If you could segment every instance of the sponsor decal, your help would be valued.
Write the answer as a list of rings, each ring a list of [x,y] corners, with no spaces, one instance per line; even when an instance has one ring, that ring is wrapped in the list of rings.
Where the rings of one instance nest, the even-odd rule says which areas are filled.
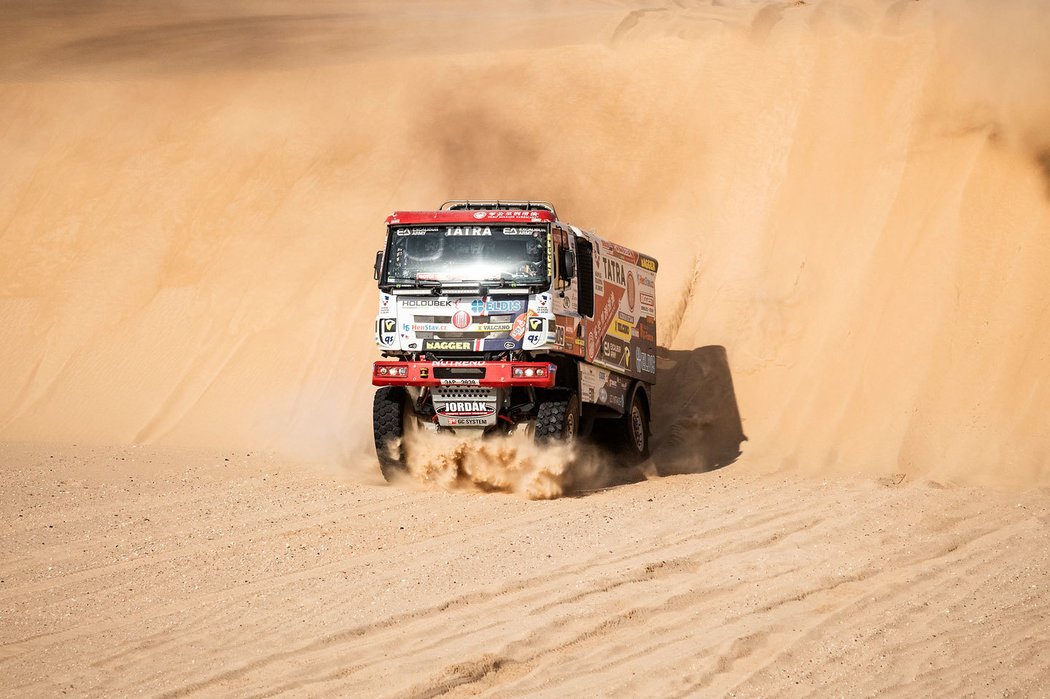
[[[644,286],[654,290],[655,286],[655,282],[653,277],[649,275],[643,274],[639,275],[638,282],[641,286]]]
[[[502,234],[511,236],[522,235],[531,235],[538,232],[540,232],[544,229],[535,227],[502,227]]]
[[[442,298],[406,298],[402,301],[402,305],[407,308],[438,307],[447,307],[453,304],[450,300]]]
[[[465,311],[459,309],[452,317],[452,324],[459,329],[463,329],[469,326],[472,321],[471,315]]]
[[[532,345],[536,345],[540,344],[541,340],[541,335],[537,334],[529,334],[526,339],[527,343]]]
[[[461,401],[450,401],[438,406],[436,410],[438,414],[453,416],[486,416],[494,413],[494,405],[483,401],[459,400]]]
[[[489,218],[498,219],[509,219],[531,221],[535,218],[535,213],[531,210],[483,210],[473,212],[473,217],[478,220]]]
[[[639,260],[639,253],[615,243],[608,241],[603,241],[601,247],[603,252],[633,264]]]
[[[422,379],[429,379],[429,367],[420,367],[419,370],[419,377]]]
[[[503,344],[504,349],[514,349],[517,345],[516,343],[511,341],[508,341]]]
[[[382,326],[382,332],[387,333],[391,333],[395,332],[397,323],[396,319],[392,318],[385,318],[381,320]]]
[[[510,331],[512,327],[512,323],[493,323],[491,324],[480,324],[476,326],[476,330],[480,332],[498,333]]]
[[[626,276],[623,264],[617,260],[606,257],[602,258],[604,277],[605,280],[621,286],[626,286]]]
[[[638,338],[644,342],[654,343],[656,340],[655,334],[656,330],[655,322],[651,319],[643,319],[639,321],[636,329]]]
[[[486,426],[489,422],[484,418],[449,418],[448,422],[449,426]]]
[[[628,306],[629,310],[633,312],[635,305],[636,288],[633,273],[628,272],[627,276],[626,291]]]
[[[602,357],[604,360],[614,364],[619,364],[622,358],[624,350],[624,346],[612,340],[607,339],[602,342]]]
[[[528,320],[528,330],[531,332],[542,332],[544,327],[545,322],[543,318],[533,316],[531,310]]]
[[[415,332],[436,332],[442,330],[445,326],[438,324],[411,324],[411,330]],[[407,325],[405,329],[409,329]]]
[[[453,351],[469,351],[473,349],[473,342],[469,340],[424,340],[423,347],[426,350]]]
[[[509,335],[516,340],[521,340],[525,333],[526,327],[526,314],[519,314],[514,322]]]
[[[655,259],[641,254],[639,257],[638,265],[643,269],[653,273],[657,272],[658,264]]]
[[[609,327],[607,334],[617,338],[626,342],[630,342],[632,336],[633,324],[625,322],[618,317],[613,319],[613,320]]]
[[[599,350],[599,342],[603,338],[613,319],[620,301],[620,293],[616,287],[610,286],[606,294],[596,298],[596,315],[594,321],[589,324],[586,343],[578,339],[579,344],[584,344],[588,361],[592,360]]]
[[[646,373],[655,373],[656,369],[656,356],[653,354],[647,353],[641,350],[637,350],[635,355],[636,367],[639,372]]]
[[[640,300],[643,305],[651,306],[655,306],[655,298],[651,293],[642,292],[639,296]]]
[[[519,313],[524,311],[527,306],[527,299],[475,299],[470,302],[470,311],[475,315],[482,315],[488,313]]]
[[[491,229],[484,226],[448,226],[444,233],[446,237],[455,236],[492,236]]]

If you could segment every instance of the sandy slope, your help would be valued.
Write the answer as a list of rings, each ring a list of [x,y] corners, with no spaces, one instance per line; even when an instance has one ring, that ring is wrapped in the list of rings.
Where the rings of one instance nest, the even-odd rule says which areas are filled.
[[[1050,210],[1047,187],[1050,57],[1042,33],[1048,14],[1042,3],[921,2],[705,3],[544,2],[411,4],[315,2],[297,5],[186,2],[130,11],[124,5],[8,2],[0,67],[0,246],[0,435],[15,438],[279,448],[292,455],[341,459],[368,438],[356,424],[371,392],[366,380],[374,299],[369,267],[389,209],[434,206],[446,197],[519,194],[556,200],[567,218],[661,257],[660,338],[672,350],[725,347],[751,446],[749,462],[767,468],[925,474],[964,480],[1047,482],[1050,337]]]
[[[1050,682],[1046,632],[1050,456],[1050,60],[1047,5],[1023,0],[600,1],[258,2],[0,1],[0,440],[0,663],[4,695],[232,693],[534,694],[717,695],[1039,695]],[[476,195],[551,198],[565,218],[660,257],[660,367],[654,460],[641,472],[617,472],[590,458],[582,487],[639,482],[552,502],[381,485],[368,440],[374,297],[370,267],[387,212]]]
[[[451,494],[349,484],[343,476],[280,464],[261,454],[185,452],[128,447],[107,449],[6,445],[0,636],[5,695],[269,695],[282,692],[319,696],[536,696],[1045,696],[1050,670],[1046,582],[1050,569],[1050,492],[1002,493],[921,483],[741,476],[726,468],[704,476],[675,476],[574,498],[537,502],[512,496]]]

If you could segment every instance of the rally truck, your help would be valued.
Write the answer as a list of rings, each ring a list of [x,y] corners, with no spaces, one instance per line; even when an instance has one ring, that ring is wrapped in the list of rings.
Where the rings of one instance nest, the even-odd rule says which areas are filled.
[[[561,221],[551,203],[535,201],[447,201],[436,211],[397,211],[386,219],[386,245],[375,257],[374,275],[380,291],[374,338],[384,359],[374,362],[372,381],[377,388],[373,408],[374,437],[382,473],[389,480],[406,469],[414,430],[446,431],[471,436],[507,435],[520,431],[538,441],[571,440],[600,432],[617,452],[641,461],[649,454],[651,391],[656,376],[655,259]]]

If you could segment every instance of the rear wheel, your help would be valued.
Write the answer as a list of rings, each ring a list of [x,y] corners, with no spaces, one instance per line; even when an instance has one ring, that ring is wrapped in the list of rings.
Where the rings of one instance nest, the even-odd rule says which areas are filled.
[[[620,432],[623,436],[624,447],[631,455],[633,461],[638,462],[645,461],[650,455],[650,427],[648,411],[641,395],[641,388],[634,391],[630,405],[623,417]]]
[[[413,413],[407,391],[401,386],[380,387],[375,393],[373,405],[373,427],[376,450],[379,463],[384,478],[388,481],[407,471],[407,451],[403,438],[406,434],[406,430],[413,427],[416,419]]]
[[[578,398],[574,392],[566,391],[552,391],[548,398],[542,401],[539,406],[534,431],[536,441],[540,443],[555,441],[574,441],[579,431],[580,417],[580,406]]]

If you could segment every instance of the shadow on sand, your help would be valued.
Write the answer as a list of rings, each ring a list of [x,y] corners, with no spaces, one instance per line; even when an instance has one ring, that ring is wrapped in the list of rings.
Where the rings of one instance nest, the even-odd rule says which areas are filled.
[[[657,380],[653,395],[652,436],[652,456],[658,475],[707,472],[726,466],[739,458],[741,444],[746,441],[726,351],[723,346],[707,346],[688,350],[671,350],[659,348]]]
[[[721,346],[706,346],[689,350],[658,349],[657,366],[657,381],[653,394],[651,460],[638,466],[614,467],[603,472],[596,488],[580,488],[576,495],[646,480],[646,473],[662,476],[708,472],[733,463],[741,453],[741,444],[746,441],[725,348]],[[598,442],[595,446],[606,463],[616,462],[616,455],[604,451]]]

